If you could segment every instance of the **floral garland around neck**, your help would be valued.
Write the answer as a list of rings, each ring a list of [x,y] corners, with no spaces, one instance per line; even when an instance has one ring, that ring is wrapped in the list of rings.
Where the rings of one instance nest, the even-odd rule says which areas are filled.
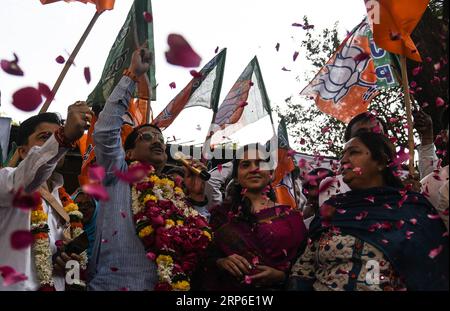
[[[185,291],[190,290],[190,278],[203,254],[212,238],[212,234],[206,220],[187,201],[182,188],[169,178],[157,177],[154,167],[149,167],[149,172],[146,177],[131,185],[132,201],[132,210],[137,234],[143,243],[149,259],[156,262],[159,281],[154,290],[167,290]],[[135,162],[130,165],[130,170],[143,165],[139,162]]]
[[[42,198],[38,205],[32,209],[31,216],[31,232],[34,238],[34,241],[32,247],[32,253],[34,256],[37,278],[40,285],[38,291],[55,291],[53,276],[53,270],[52,253],[50,245],[48,220],[48,216],[44,209]],[[68,214],[70,218],[70,233],[72,238],[75,238],[83,233],[83,226],[82,222],[83,216],[78,207],[73,201],[67,193],[64,188],[60,188],[59,193],[60,199],[63,204],[65,210]],[[87,254],[85,250],[81,255],[80,269],[85,271],[87,267]],[[85,287],[85,284],[83,280],[79,280],[78,286]]]

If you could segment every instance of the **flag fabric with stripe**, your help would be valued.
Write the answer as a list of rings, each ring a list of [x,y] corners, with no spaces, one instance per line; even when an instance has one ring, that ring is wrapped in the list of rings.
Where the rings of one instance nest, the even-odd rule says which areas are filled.
[[[223,78],[224,68],[226,57],[226,49],[224,49],[202,68],[198,77],[194,77],[188,84],[166,107],[153,121],[153,123],[163,130],[170,126],[182,110],[190,107],[199,106],[215,110],[217,110]]]
[[[211,145],[219,144],[224,138],[229,136],[246,126],[259,120],[268,115],[272,119],[269,99],[265,87],[257,57],[254,57],[237,80],[220,106],[215,114],[206,140]]]
[[[336,52],[310,83],[300,94],[309,96],[314,99],[318,108],[323,112],[347,123],[355,116],[366,111],[370,102],[379,92],[379,88],[392,87],[398,85],[396,70],[398,66],[394,56],[379,48],[374,43],[370,26],[365,18],[347,37],[338,48]]]
[[[277,151],[278,155],[276,168],[273,174],[274,178],[272,185],[276,195],[277,203],[282,204],[289,205],[293,208],[297,207],[295,189],[291,173],[296,168],[293,160],[289,153],[290,148],[285,121],[283,117],[280,121],[278,129],[278,147]]]
[[[70,0],[65,0],[65,2],[69,2],[76,1],[84,3],[90,3],[95,4],[98,12],[101,12],[105,10],[112,10],[114,7],[115,0],[74,0],[68,1]],[[62,1],[60,0],[40,0],[42,4],[46,5],[52,3]]]
[[[88,98],[88,104],[92,106],[95,111],[100,111],[103,107],[107,99],[122,77],[123,71],[128,68],[131,62],[131,58],[134,51],[147,41],[150,53],[154,56],[153,24],[145,21],[144,16],[144,12],[152,13],[151,0],[135,0],[133,5],[130,10],[125,22],[118,34],[105,63],[101,78],[97,85]],[[135,98],[139,98],[143,100],[155,100],[156,96],[155,85],[156,85],[155,74],[155,66],[153,64],[148,72],[140,78],[137,90],[133,96]]]
[[[417,25],[431,0],[379,0],[377,7],[373,8],[379,11],[379,13],[374,14],[372,19],[372,14],[368,14],[371,18],[375,42],[380,47],[392,53],[405,56],[413,60],[420,62],[422,61],[420,54],[411,37],[413,31]]]

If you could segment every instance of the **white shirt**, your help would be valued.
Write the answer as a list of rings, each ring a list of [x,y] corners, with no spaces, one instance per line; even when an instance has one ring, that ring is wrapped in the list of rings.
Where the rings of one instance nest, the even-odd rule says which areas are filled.
[[[18,250],[12,248],[10,242],[10,237],[12,233],[18,230],[30,230],[30,223],[31,211],[25,211],[12,207],[12,200],[16,192],[22,187],[28,192],[35,192],[39,186],[47,181],[53,173],[58,161],[62,158],[67,150],[66,148],[60,148],[58,143],[52,135],[43,146],[32,148],[25,159],[21,162],[17,168],[4,168],[0,169],[0,266],[9,266],[15,269],[16,272],[25,274],[28,278],[26,281],[20,282],[7,287],[3,287],[3,280],[0,275],[0,291],[34,291],[38,289],[39,285],[35,270],[34,260],[31,250],[31,246],[24,249]],[[56,252],[55,241],[63,239],[63,232],[58,214],[44,202],[44,210],[48,214],[48,218],[50,245],[52,253]],[[52,194],[59,202],[58,188],[62,186],[62,176],[54,174],[52,179],[53,189]],[[63,277],[54,277],[55,285],[56,290],[64,290],[64,281]]]

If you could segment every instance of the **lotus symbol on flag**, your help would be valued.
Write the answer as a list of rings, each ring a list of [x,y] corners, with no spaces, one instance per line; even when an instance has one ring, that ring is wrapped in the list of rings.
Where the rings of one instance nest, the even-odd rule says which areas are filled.
[[[319,83],[313,86],[313,90],[319,93],[321,98],[325,100],[331,100],[336,104],[347,94],[352,87],[357,86],[366,87],[370,89],[376,87],[376,84],[364,81],[362,75],[367,68],[371,59],[370,57],[362,60],[355,60],[359,54],[366,52],[362,49],[354,45],[349,46],[346,44],[341,51],[337,52],[335,61],[327,64],[323,74],[319,78]]]

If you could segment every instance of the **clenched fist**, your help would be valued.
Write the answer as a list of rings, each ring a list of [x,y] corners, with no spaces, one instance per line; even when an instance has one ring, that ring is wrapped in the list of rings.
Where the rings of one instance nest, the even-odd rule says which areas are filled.
[[[70,141],[75,141],[82,137],[85,130],[89,128],[93,116],[93,112],[90,109],[85,102],[79,101],[68,107],[68,111],[67,118],[64,128],[64,136]]]

